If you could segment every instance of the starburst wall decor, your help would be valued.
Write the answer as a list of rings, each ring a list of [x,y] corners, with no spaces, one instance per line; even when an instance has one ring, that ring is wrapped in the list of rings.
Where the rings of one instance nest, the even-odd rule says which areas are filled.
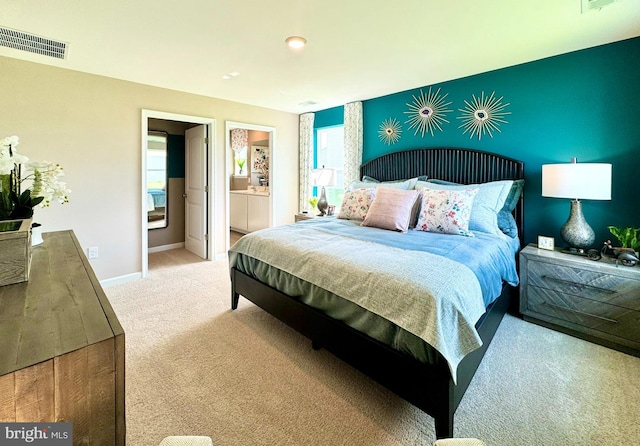
[[[504,116],[512,113],[504,110],[510,103],[502,104],[503,97],[495,98],[495,90],[490,96],[485,98],[484,91],[478,99],[472,93],[472,102],[464,101],[466,105],[464,109],[459,109],[462,114],[458,118],[464,121],[458,128],[464,128],[463,134],[470,133],[470,139],[477,135],[479,141],[485,133],[493,137],[492,131],[500,132],[500,123],[505,124],[509,123],[504,119]]]
[[[441,124],[450,122],[445,118],[446,113],[453,111],[446,108],[451,102],[444,103],[448,94],[440,95],[440,88],[433,93],[430,86],[426,96],[421,89],[419,97],[413,96],[413,103],[406,103],[410,110],[403,113],[412,115],[406,122],[409,126],[409,130],[415,128],[414,136],[420,132],[423,138],[427,130],[433,137],[435,128],[442,131]]]
[[[385,143],[389,145],[394,144],[400,139],[402,131],[400,123],[394,118],[388,118],[383,121],[380,127],[379,134],[380,140]]]

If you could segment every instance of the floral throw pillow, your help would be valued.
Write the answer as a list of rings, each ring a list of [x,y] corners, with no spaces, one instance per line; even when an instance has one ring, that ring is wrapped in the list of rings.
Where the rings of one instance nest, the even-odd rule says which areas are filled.
[[[360,220],[361,222],[365,218],[376,193],[376,189],[372,188],[360,188],[345,192],[343,200],[338,218],[345,219]]]
[[[479,189],[451,190],[435,190],[425,188],[421,190],[422,194],[422,205],[415,230],[467,236],[474,236],[469,230],[469,221],[474,198]]]

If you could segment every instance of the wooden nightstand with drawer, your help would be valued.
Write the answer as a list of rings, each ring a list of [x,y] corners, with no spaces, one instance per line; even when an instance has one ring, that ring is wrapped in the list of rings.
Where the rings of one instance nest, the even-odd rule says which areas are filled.
[[[629,267],[617,264],[606,257],[596,261],[584,257],[565,254],[559,250],[551,251],[539,249],[534,245],[529,245],[520,252],[520,310],[525,320],[640,357],[640,266]]]

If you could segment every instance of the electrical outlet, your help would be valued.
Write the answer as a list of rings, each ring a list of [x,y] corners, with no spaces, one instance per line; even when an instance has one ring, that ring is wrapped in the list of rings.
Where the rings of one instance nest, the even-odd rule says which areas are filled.
[[[89,259],[93,259],[98,258],[98,247],[89,247],[87,251],[88,251],[88,257]]]

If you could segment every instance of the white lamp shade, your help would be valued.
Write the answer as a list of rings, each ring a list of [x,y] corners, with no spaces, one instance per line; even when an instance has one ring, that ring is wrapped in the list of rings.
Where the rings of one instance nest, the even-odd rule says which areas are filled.
[[[563,164],[551,164],[542,166],[542,196],[547,197],[578,199],[607,200],[611,200],[611,176],[612,168],[611,164],[597,163],[567,163]]]
[[[313,169],[311,172],[311,177],[313,186],[322,186],[327,187],[336,185],[336,170],[329,168],[323,168],[321,169]]]

